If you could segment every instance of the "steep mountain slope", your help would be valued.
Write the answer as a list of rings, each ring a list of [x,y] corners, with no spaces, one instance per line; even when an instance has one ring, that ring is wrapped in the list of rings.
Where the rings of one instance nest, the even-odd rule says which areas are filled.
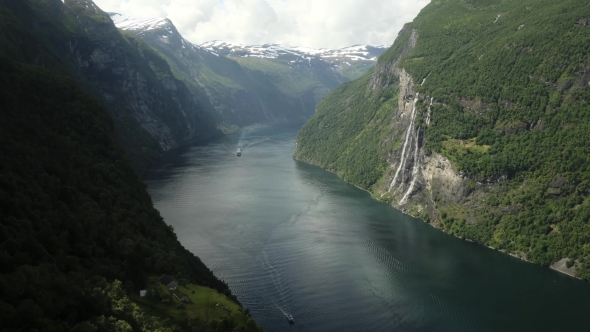
[[[114,138],[112,121],[102,106],[71,79],[38,67],[18,64],[0,55],[0,140],[0,320],[3,331],[39,330],[46,331],[174,331],[184,328],[145,311],[127,297],[145,287],[148,276],[170,273],[183,280],[211,287],[235,299],[225,284],[216,278],[200,260],[181,246],[172,229],[163,221],[138,177],[128,165]],[[233,330],[218,325],[216,330]]]
[[[206,110],[192,94],[185,84],[174,76],[166,61],[147,45],[130,34],[121,34],[114,25],[107,14],[102,11],[90,0],[27,0],[0,2],[0,34],[1,52],[19,61],[37,64],[72,75],[99,99],[109,110],[114,119],[119,143],[123,146],[135,169],[141,174],[151,157],[163,150],[168,150],[184,144],[201,141],[219,134],[214,121]]]
[[[359,80],[342,85],[320,103],[316,114],[300,132],[295,157],[335,172],[348,181],[371,191],[373,195],[454,235],[476,241],[539,264],[550,266],[590,281],[590,168],[590,151],[587,143],[590,138],[590,56],[586,49],[590,42],[590,4],[582,1],[564,1],[530,0],[517,2],[497,0],[448,0],[433,2],[423,9],[415,20],[404,27],[392,47],[380,57],[374,70]]]
[[[302,124],[314,113],[317,102],[331,90],[347,79],[342,76],[339,59],[349,56],[348,61],[358,64],[347,71],[348,75],[360,75],[374,64],[375,56],[384,48],[369,48],[342,50],[330,53],[326,50],[326,56],[333,56],[332,60],[328,61],[307,51],[287,49],[277,45],[237,50],[237,44],[231,51],[227,47],[227,43],[214,42],[201,45],[194,45],[182,37],[170,20],[161,18],[147,19],[134,19],[115,13],[110,13],[112,19],[120,29],[134,34],[154,48],[167,59],[175,74],[191,87],[194,94],[198,96],[203,104],[208,104],[210,109],[214,109],[213,117],[221,123],[219,127],[225,131],[229,131],[255,123],[283,123]]]

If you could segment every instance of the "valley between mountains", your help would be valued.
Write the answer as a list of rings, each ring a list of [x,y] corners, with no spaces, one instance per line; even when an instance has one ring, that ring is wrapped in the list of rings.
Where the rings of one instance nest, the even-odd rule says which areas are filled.
[[[168,18],[136,18],[102,10],[91,0],[0,0],[0,326],[8,331],[263,331],[227,284],[179,241],[176,233],[155,208],[142,179],[157,158],[234,135],[241,141],[254,127],[301,128],[294,143],[281,135],[280,148],[293,147],[295,160],[319,166],[386,203],[451,235],[590,282],[590,21],[590,4],[580,0],[432,0],[398,35],[392,45],[356,45],[335,49],[270,44],[250,45],[218,40],[195,44],[184,38]],[[161,276],[172,278],[178,288],[157,283]],[[266,259],[274,281],[281,275]],[[399,260],[390,259],[404,273]],[[264,196],[248,192],[247,198]],[[318,204],[320,194],[309,204]]]

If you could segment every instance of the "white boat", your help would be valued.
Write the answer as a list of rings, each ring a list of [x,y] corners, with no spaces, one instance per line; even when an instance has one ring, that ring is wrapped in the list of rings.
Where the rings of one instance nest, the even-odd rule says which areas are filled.
[[[291,314],[287,314],[286,316],[286,320],[287,320],[289,324],[294,324],[294,320],[292,315]]]

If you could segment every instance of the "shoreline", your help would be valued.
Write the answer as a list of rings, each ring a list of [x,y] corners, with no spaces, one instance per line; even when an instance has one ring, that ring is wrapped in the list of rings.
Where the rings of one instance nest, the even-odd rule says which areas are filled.
[[[326,169],[319,165],[314,163],[305,161],[298,159],[293,154],[293,159],[300,162],[319,167],[325,171],[329,172],[336,175],[343,181],[359,189],[368,193],[371,197],[371,198],[383,203],[387,204],[398,211],[405,215],[418,219],[434,228],[452,236],[459,239],[477,244],[513,257],[528,263],[553,270],[573,278],[577,279],[581,281],[589,282],[565,271],[560,270],[552,266],[555,262],[551,265],[547,266],[537,264],[530,261],[525,258],[520,257],[512,253],[508,253],[506,252],[487,245],[470,239],[464,238],[459,237],[453,234],[451,234],[438,227],[431,222],[427,222],[419,217],[410,214],[407,210],[401,209],[397,207],[392,204],[385,201],[379,199],[374,196],[373,193],[365,189],[361,188],[354,184],[346,181],[340,176],[336,173]]]

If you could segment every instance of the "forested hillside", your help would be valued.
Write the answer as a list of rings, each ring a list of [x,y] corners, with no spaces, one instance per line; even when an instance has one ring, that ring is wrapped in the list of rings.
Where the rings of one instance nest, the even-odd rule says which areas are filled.
[[[447,0],[430,2],[414,21],[406,25],[392,47],[381,56],[375,69],[365,77],[337,89],[319,104],[317,113],[300,132],[295,158],[317,164],[337,173],[346,180],[370,191],[376,196],[457,236],[476,241],[542,265],[551,265],[565,272],[590,280],[590,148],[590,53],[586,50],[590,44],[590,3],[578,0],[560,1]]]
[[[226,284],[216,278],[200,260],[181,246],[172,228],[164,223],[139,179],[127,163],[113,136],[113,123],[108,114],[94,98],[80,89],[72,79],[32,66],[18,64],[0,55],[0,157],[0,320],[3,330],[75,331],[170,331],[181,328],[170,321],[151,316],[126,297],[147,286],[147,278],[152,275],[173,274],[180,280],[211,287],[233,298]]]

